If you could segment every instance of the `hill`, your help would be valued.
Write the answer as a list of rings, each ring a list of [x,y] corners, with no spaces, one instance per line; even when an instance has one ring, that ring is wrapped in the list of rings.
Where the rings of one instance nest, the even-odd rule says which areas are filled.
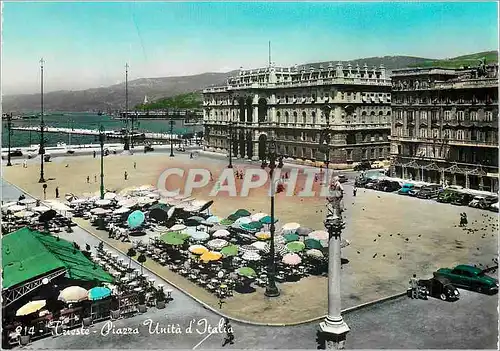
[[[196,101],[201,101],[201,90],[209,86],[225,84],[228,77],[237,73],[233,71],[225,73],[206,73],[189,76],[150,78],[143,78],[135,80],[129,82],[129,106],[131,107],[142,104],[145,95],[158,106],[176,107],[185,106],[189,108],[196,105]],[[107,87],[75,91],[58,91],[45,94],[45,110],[50,111],[103,111],[125,109],[125,83]],[[464,65],[477,66],[479,58],[485,57],[487,62],[497,62],[499,53],[493,51],[470,54],[449,59],[437,59],[408,56],[393,56],[373,57],[346,61],[342,61],[346,66],[349,62],[354,68],[358,63],[361,67],[365,64],[369,67],[384,65],[390,74],[391,70],[409,67],[430,67],[434,66],[449,67],[460,67]],[[38,111],[40,102],[39,94],[30,94],[28,95],[12,95],[3,97],[3,112],[29,112]],[[301,66],[313,67],[326,66],[331,62],[335,64],[337,61],[307,63]],[[182,95],[173,99],[167,99],[177,95]],[[154,104],[150,103],[148,108]]]
[[[202,104],[202,96],[200,92],[190,92],[192,93],[181,94],[170,97],[163,98],[144,104],[139,104],[135,106],[135,109],[140,110],[155,110],[172,108],[185,109],[196,109],[201,108]]]

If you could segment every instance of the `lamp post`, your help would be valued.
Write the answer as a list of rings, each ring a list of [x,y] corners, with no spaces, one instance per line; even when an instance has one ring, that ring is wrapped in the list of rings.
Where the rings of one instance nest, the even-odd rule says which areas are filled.
[[[173,152],[173,128],[174,124],[173,117],[171,114],[170,119],[170,157],[174,157],[175,156]]]
[[[126,67],[126,71],[125,92],[125,100],[126,98],[125,105],[125,132],[124,139],[125,137],[124,144],[124,150],[128,150],[130,149],[129,138],[129,128],[128,121],[129,123],[128,103],[128,70],[129,66],[126,62],[125,69]]]
[[[229,140],[229,161],[228,168],[233,168],[232,161],[232,157],[233,137],[233,126],[232,109],[233,101],[232,97],[232,93],[230,91],[229,96],[229,101],[230,105],[229,110],[229,120],[228,124]]]
[[[40,166],[40,176],[39,183],[45,183],[44,174],[44,156],[45,152],[44,147],[44,128],[45,130],[44,121],[44,103],[43,99],[44,95],[43,85],[44,71],[44,60],[43,57],[40,61],[41,67],[41,107],[40,130],[40,138],[39,153],[41,161]]]
[[[326,127],[322,130],[321,134],[320,143],[320,149],[325,155],[325,161],[324,161],[326,168],[325,172],[324,185],[328,185],[329,181],[328,174],[330,159],[330,151],[331,131],[329,127],[329,118],[331,109],[330,105],[326,104],[322,109],[326,120]]]
[[[99,131],[99,136],[101,152],[100,167],[100,199],[104,199],[105,190],[104,185],[104,169],[103,165],[104,153],[105,131],[103,126],[101,124]]]
[[[280,295],[280,293],[276,285],[275,280],[275,272],[276,268],[275,263],[275,225],[274,202],[274,198],[276,190],[275,187],[274,174],[274,170],[276,167],[275,160],[276,162],[277,152],[276,142],[273,138],[269,143],[268,147],[269,159],[271,189],[271,217],[270,232],[271,236],[270,241],[270,253],[268,273],[268,280],[265,292],[266,297],[276,297]]]
[[[8,159],[6,166],[12,166],[11,159],[11,144],[12,126],[12,113],[7,115],[7,120],[8,138],[8,152],[7,161]]]
[[[328,276],[328,314],[324,321],[320,323],[320,332],[326,349],[344,349],[346,336],[350,329],[343,319],[341,313],[341,298],[340,291],[341,269],[341,234],[345,224],[342,219],[342,207],[343,189],[336,176],[333,182],[329,187],[329,194],[327,207],[328,213],[324,223],[329,235],[329,249]]]

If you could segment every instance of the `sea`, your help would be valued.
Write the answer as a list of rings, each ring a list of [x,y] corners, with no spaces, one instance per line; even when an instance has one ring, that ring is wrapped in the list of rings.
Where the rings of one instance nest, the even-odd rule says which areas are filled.
[[[44,119],[45,125],[52,127],[82,129],[90,129],[97,130],[102,125],[106,131],[119,130],[125,127],[125,121],[106,115],[99,115],[91,113],[61,112],[59,113],[48,113],[44,114]],[[45,133],[46,146],[54,146],[58,143],[64,143],[73,145],[84,144],[98,143],[98,136],[72,135],[70,136],[66,133]],[[134,131],[141,132],[170,133],[170,119],[139,119],[135,123]],[[17,131],[13,130],[11,137],[11,148],[29,146],[35,144],[39,144],[40,140],[39,132],[33,131]],[[180,134],[195,133],[203,130],[202,126],[185,126],[181,120],[174,120],[175,122],[173,129],[173,134]],[[40,123],[40,117],[36,118],[13,120],[12,127],[23,127],[34,126],[39,127]],[[8,147],[8,132],[6,120],[2,119],[2,147]]]

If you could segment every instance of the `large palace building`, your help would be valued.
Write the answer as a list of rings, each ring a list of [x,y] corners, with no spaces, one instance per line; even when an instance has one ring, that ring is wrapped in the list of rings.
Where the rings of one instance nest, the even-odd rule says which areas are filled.
[[[397,176],[407,179],[421,180],[436,183],[444,183],[462,186],[468,188],[498,192],[498,65],[482,66],[476,69],[464,69],[458,70],[434,68],[430,69],[408,69],[393,71],[392,78],[392,121],[391,152],[393,156],[393,170]]]
[[[303,67],[279,68],[272,65],[263,69],[242,70],[234,77],[229,78],[225,86],[204,89],[203,94],[205,137],[205,149],[226,154],[232,140],[232,153],[234,157],[247,158],[255,160],[266,158],[266,144],[272,137],[276,140],[278,155],[299,160],[324,161],[326,153],[319,152],[321,135],[329,134],[329,150],[330,162],[340,164],[350,164],[364,160],[376,160],[390,158],[391,82],[383,66],[376,68],[346,66],[330,64],[326,67],[313,68]]]

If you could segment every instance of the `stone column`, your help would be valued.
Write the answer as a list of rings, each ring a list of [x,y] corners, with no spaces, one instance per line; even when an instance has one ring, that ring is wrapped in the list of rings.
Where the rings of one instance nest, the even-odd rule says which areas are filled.
[[[343,189],[337,179],[330,188],[331,195],[328,199],[328,215],[324,222],[329,234],[329,252],[328,275],[328,314],[324,321],[320,323],[320,332],[325,340],[325,349],[345,349],[345,344],[346,336],[350,329],[343,319],[341,313],[341,296],[340,291],[341,281],[341,233],[345,226],[342,217],[342,207]]]
[[[457,185],[457,180],[456,173],[453,173],[453,178],[452,183],[453,185]]]
[[[484,178],[483,176],[479,176],[479,190],[483,190],[484,188]]]
[[[466,172],[465,177],[465,188],[468,189],[470,188],[470,181],[469,176]]]

